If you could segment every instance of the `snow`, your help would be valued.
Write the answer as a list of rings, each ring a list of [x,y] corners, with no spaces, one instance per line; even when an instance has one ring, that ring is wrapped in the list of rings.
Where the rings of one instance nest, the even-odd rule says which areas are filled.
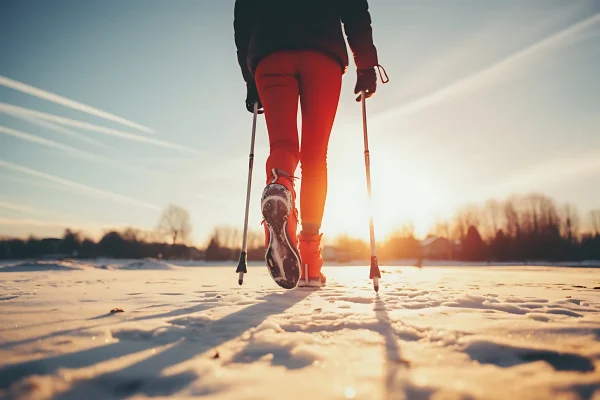
[[[250,267],[243,286],[238,286],[234,265],[209,267],[199,263],[152,260],[28,261],[0,265],[0,399],[102,399],[159,397],[229,399],[575,399],[600,399],[600,276],[600,269],[517,266],[511,267],[384,267],[379,295],[374,294],[367,266],[326,267],[326,288],[282,290],[271,280],[266,267]],[[112,308],[122,308],[125,312],[111,313]]]
[[[79,270],[93,268],[97,268],[109,270],[119,269],[132,270],[169,270],[175,267],[163,261],[149,258],[138,260],[97,260],[94,262],[90,262],[75,260],[31,260],[0,264],[0,269],[3,272],[21,272],[44,271],[60,271]]]
[[[71,261],[36,260],[31,261],[24,261],[5,265],[0,267],[0,268],[4,268],[4,271],[17,272],[46,271],[62,271],[79,270],[91,266],[80,263]]]

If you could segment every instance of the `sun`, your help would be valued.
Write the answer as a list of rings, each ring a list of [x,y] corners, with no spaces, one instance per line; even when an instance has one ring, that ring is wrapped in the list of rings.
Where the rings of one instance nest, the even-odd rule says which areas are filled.
[[[421,157],[417,160],[414,155],[399,157],[392,147],[377,146],[376,157],[371,158],[372,202],[368,200],[364,159],[362,153],[355,150],[355,154],[335,152],[329,157],[329,179],[327,200],[323,222],[323,233],[331,238],[341,234],[346,234],[369,241],[369,219],[372,211],[374,219],[376,240],[381,241],[404,225],[411,224],[417,237],[424,237],[437,219],[445,215],[444,193],[448,193],[433,167],[428,167],[429,163]]]

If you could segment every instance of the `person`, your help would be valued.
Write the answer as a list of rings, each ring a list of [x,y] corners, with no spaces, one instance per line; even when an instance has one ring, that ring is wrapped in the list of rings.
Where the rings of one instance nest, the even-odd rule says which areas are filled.
[[[377,82],[378,55],[373,40],[370,12],[367,0],[236,0],[234,10],[234,35],[238,61],[247,87],[246,108],[252,113],[256,102],[260,114],[264,113],[269,137],[270,153],[266,162],[266,185],[261,196],[261,209],[265,234],[265,259],[271,276],[281,287],[288,288],[299,286],[323,286],[327,280],[321,269],[323,262],[320,243],[322,235],[320,231],[327,191],[327,168],[326,159],[329,139],[338,105],[343,75],[348,71],[349,57],[344,36],[345,32],[357,69],[357,80],[354,92],[358,95],[363,90],[367,99],[376,92]],[[299,218],[296,206],[295,172],[299,163],[301,168],[300,208],[301,232],[297,234]],[[297,122],[298,102],[301,108],[301,145],[299,141]]]

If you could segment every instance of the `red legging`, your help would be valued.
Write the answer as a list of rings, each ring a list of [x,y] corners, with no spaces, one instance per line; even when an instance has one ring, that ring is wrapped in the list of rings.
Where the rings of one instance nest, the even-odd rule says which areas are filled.
[[[327,191],[327,167],[326,162],[328,143],[339,100],[342,80],[342,68],[336,60],[320,52],[309,50],[278,51],[266,57],[258,64],[255,75],[255,79],[264,110],[270,142],[270,154],[266,162],[267,182],[272,174],[272,168],[281,169],[293,177],[299,161],[301,165],[302,179],[300,194],[300,210],[303,230],[309,233],[318,233],[323,215]],[[298,98],[300,98],[302,117],[302,148],[299,144],[297,121],[298,107]]]

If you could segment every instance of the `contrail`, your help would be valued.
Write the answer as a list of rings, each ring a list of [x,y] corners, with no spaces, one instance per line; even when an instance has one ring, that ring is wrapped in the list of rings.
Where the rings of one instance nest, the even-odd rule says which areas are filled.
[[[53,221],[30,218],[0,218],[0,226],[37,227],[45,227],[65,229],[66,228],[73,228],[84,231],[87,235],[91,232],[101,237],[103,231],[116,229],[117,230],[125,228],[125,226],[111,225],[104,223],[96,223],[92,221],[83,221],[79,222],[75,220]]]
[[[18,183],[23,184],[32,185],[44,189],[63,190],[67,189],[64,186],[54,183],[46,181],[40,180],[27,176],[28,177],[22,176],[16,176],[5,174],[4,175],[0,175],[0,179]]]
[[[23,204],[18,204],[13,202],[7,201],[0,201],[0,207],[9,210],[16,211],[38,216],[49,216],[53,215],[58,218],[59,217],[65,217],[65,215],[61,213],[53,212],[37,208]]]
[[[52,140],[37,136],[18,130],[6,127],[0,125],[0,132],[10,136],[14,137],[34,143],[45,145],[45,146],[59,149],[75,153],[82,155],[89,156],[96,158],[95,154],[80,150],[70,146],[56,142]]]
[[[155,132],[151,129],[123,118],[83,104],[55,94],[26,84],[0,75],[0,85],[19,91],[26,94],[46,100],[67,107],[109,120],[127,126],[134,128],[147,133],[153,133]]]
[[[137,206],[155,210],[160,209],[159,206],[126,196],[114,193],[100,189],[81,184],[33,169],[29,168],[10,162],[4,160],[0,160],[0,166],[13,171],[19,172],[47,180],[79,191],[97,197],[108,198],[112,200]]]
[[[186,146],[171,143],[160,140],[134,134],[100,126],[80,121],[54,115],[4,103],[0,103],[0,112],[4,112],[12,115],[16,114],[26,115],[43,120],[56,122],[61,124],[101,133],[129,140],[152,144],[160,147],[173,149],[198,154],[203,154],[199,150]]]
[[[136,171],[144,173],[148,173],[148,170],[135,165],[130,165],[121,161],[83,150],[61,143],[25,132],[0,125],[0,133],[33,143],[70,152],[76,155],[81,156],[88,160],[106,165],[123,169],[130,171]],[[159,174],[162,176],[167,176],[161,171],[155,171],[154,174]]]
[[[73,137],[86,142],[93,145],[105,148],[109,146],[95,139],[86,136],[79,133],[50,122],[23,114],[17,113],[12,113],[6,110],[4,112],[13,116],[24,120],[37,125],[54,131],[60,133]]]
[[[130,168],[126,164],[89,152],[82,150],[38,136],[4,126],[0,126],[0,132],[13,137],[23,140],[66,151],[83,156],[88,159],[101,162],[109,165]]]
[[[50,221],[45,221],[28,218],[0,218],[0,225],[23,226],[70,226],[67,224]]]
[[[0,218],[0,225],[25,225],[52,226],[57,225],[70,226],[70,227],[86,225],[98,227],[115,228],[115,226],[111,226],[93,221],[89,221],[81,220],[74,216],[58,212],[41,209],[27,205],[6,201],[0,201],[0,208],[26,213],[38,217],[49,217],[70,222],[62,222],[42,220],[26,218]]]
[[[13,202],[0,201],[0,208],[8,209],[8,210],[24,212],[31,214],[40,214],[44,213],[41,210],[31,207],[25,205],[12,203]]]
[[[537,52],[551,47],[568,37],[600,22],[600,12],[592,16],[561,30],[556,33],[525,48],[482,70],[445,87],[431,94],[410,102],[381,115],[390,113],[404,115],[415,113],[445,100],[474,88],[494,76],[500,74],[507,68],[519,61],[528,57]]]

